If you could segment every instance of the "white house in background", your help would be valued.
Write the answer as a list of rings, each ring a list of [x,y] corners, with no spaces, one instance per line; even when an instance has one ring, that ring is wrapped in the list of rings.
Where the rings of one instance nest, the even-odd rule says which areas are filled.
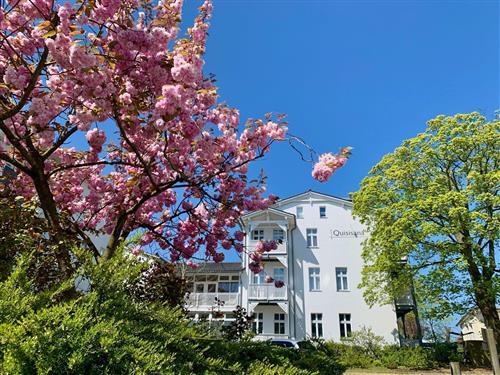
[[[187,277],[194,283],[187,307],[195,319],[204,317],[210,320],[231,321],[234,308],[239,304],[254,316],[253,329],[259,337],[285,337],[300,340],[312,337],[320,337],[337,341],[364,326],[372,329],[375,334],[382,336],[389,343],[399,343],[405,339],[404,325],[404,314],[416,310],[411,296],[400,299],[392,305],[370,307],[365,303],[361,290],[357,288],[361,280],[362,258],[362,242],[368,234],[360,222],[352,217],[352,201],[310,191],[277,202],[272,208],[247,214],[242,219],[241,224],[247,234],[245,241],[247,252],[240,263],[205,263],[199,269],[188,272]],[[249,254],[260,240],[282,240],[277,249],[265,254],[263,273],[254,274],[248,269]],[[279,289],[263,280],[267,274],[284,282],[285,286]]]
[[[458,325],[461,329],[462,337],[464,342],[478,341],[481,342],[483,341],[482,329],[486,328],[482,314],[479,309],[473,309],[469,311],[459,320]],[[497,312],[500,317],[500,308],[497,308]]]

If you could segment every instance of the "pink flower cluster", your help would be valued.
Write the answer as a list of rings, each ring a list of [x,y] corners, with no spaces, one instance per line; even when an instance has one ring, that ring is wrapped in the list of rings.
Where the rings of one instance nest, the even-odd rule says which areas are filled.
[[[249,255],[250,260],[249,267],[251,271],[255,273],[259,273],[263,271],[264,267],[262,261],[264,253],[269,252],[273,250],[276,250],[278,245],[276,241],[259,241],[255,247],[254,251],[250,252]]]
[[[332,175],[336,170],[340,168],[346,163],[348,158],[350,155],[350,148],[343,148],[339,154],[326,153],[319,156],[319,160],[314,166],[312,173],[313,178],[321,182],[326,182]]]
[[[207,0],[184,38],[177,38],[180,27],[182,1],[103,0],[96,2],[74,2],[43,0],[6,2],[6,8],[0,11],[0,29],[7,40],[0,47],[0,93],[6,97],[4,108],[24,98],[19,109],[13,107],[0,126],[16,140],[12,156],[19,165],[34,168],[25,156],[30,154],[40,162],[42,173],[25,173],[21,168],[13,185],[15,193],[38,201],[36,181],[29,176],[44,175],[65,231],[79,233],[87,231],[124,238],[136,231],[142,231],[141,247],[150,246],[174,260],[191,260],[197,254],[218,262],[224,261],[226,251],[243,252],[244,233],[236,230],[240,217],[247,212],[269,208],[277,198],[266,194],[264,179],[250,180],[247,176],[249,165],[269,151],[272,143],[286,139],[288,129],[281,117],[266,116],[265,120],[253,120],[240,125],[239,110],[217,103],[218,93],[213,79],[203,74],[204,56],[212,4]],[[340,157],[324,154],[312,174],[323,181],[346,161]],[[276,242],[262,242],[252,253],[251,267],[256,273],[262,271],[262,254],[276,248]],[[77,150],[66,146],[84,135],[90,148]]]
[[[283,280],[277,280],[273,279],[270,275],[266,275],[265,280],[266,283],[272,283],[274,282],[275,287],[278,288],[282,288],[285,284]]]

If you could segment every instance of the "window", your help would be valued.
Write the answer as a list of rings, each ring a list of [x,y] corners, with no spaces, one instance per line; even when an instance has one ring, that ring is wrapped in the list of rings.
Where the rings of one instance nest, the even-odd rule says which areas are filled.
[[[303,208],[302,206],[298,206],[297,208],[296,206],[296,215],[297,219],[303,219]]]
[[[317,247],[317,229],[315,228],[308,228],[307,230],[306,228],[307,243],[307,247]]]
[[[343,313],[345,314],[339,314],[340,332],[340,336],[341,338],[350,337],[351,335],[351,314],[347,314]]]
[[[313,338],[319,338],[323,337],[322,318],[322,314],[317,313],[313,313],[312,315],[311,313],[311,334]]]
[[[337,291],[348,291],[347,269],[346,267],[339,267],[337,268],[336,269],[336,275]]]
[[[264,272],[260,272],[260,273],[252,275],[252,283],[255,284],[264,284],[265,280],[265,277]]]
[[[203,293],[204,291],[204,285],[206,285],[202,283],[200,284],[195,284],[195,292],[198,293]]]
[[[221,293],[236,293],[238,292],[239,284],[238,282],[219,282],[218,285],[218,292]]]
[[[216,291],[216,284],[214,283],[211,283],[207,284],[207,292],[210,293],[215,293]]]
[[[264,240],[264,230],[254,230],[252,233],[252,240],[258,241],[260,240]]]
[[[320,218],[326,218],[326,207],[324,206],[320,206],[319,209]]]
[[[257,334],[259,334],[263,332],[263,313],[259,313],[255,314],[254,312],[253,316],[252,327],[252,331]]]
[[[274,333],[277,334],[285,334],[285,314],[276,313],[278,314],[274,314]]]
[[[309,290],[312,291],[319,291],[320,289],[320,268],[315,267],[311,267],[310,269],[309,267]]]
[[[284,239],[284,231],[281,229],[274,229],[273,232],[273,240],[276,241],[283,241]]]
[[[284,282],[285,280],[285,269],[283,268],[274,268],[273,272],[273,276],[274,280],[280,280]]]

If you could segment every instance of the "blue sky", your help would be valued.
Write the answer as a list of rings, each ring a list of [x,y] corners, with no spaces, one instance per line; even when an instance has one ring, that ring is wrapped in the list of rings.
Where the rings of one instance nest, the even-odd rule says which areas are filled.
[[[347,145],[354,147],[352,160],[327,183],[321,184],[310,178],[311,166],[301,160],[288,145],[280,144],[257,167],[266,170],[269,190],[282,198],[310,188],[342,197],[357,189],[361,180],[383,155],[391,151],[405,139],[412,137],[425,129],[425,122],[439,114],[452,114],[479,111],[491,117],[500,106],[499,48],[500,44],[499,1],[401,1],[214,0],[214,13],[206,58],[206,71],[216,74],[221,99],[241,111],[243,121],[248,117],[261,117],[265,112],[287,113],[291,132],[302,137],[319,152],[332,151]],[[185,0],[185,22],[193,19],[199,1]]]

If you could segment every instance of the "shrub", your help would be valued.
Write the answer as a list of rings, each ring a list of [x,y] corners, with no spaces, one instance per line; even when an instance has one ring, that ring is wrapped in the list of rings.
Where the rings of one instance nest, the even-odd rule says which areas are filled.
[[[326,342],[325,345],[332,354],[338,359],[339,363],[348,368],[367,368],[374,367],[375,363],[375,358],[371,357],[364,352],[361,347],[358,347],[351,344],[342,343]]]
[[[129,288],[143,276],[144,264],[139,264],[119,254],[107,262],[95,264],[88,259],[81,259],[81,265],[75,278],[56,288],[40,292],[34,287],[29,275],[30,258],[21,256],[14,270],[6,280],[0,282],[0,374],[7,374],[184,374],[283,374],[287,375],[324,374],[334,375],[343,373],[343,367],[324,351],[318,350],[303,351],[277,347],[264,342],[239,341],[233,342],[213,338],[191,323],[181,310],[173,308],[163,301],[154,302],[134,295]],[[84,279],[90,283],[84,294],[64,293],[69,289],[74,291],[74,281]]]
[[[297,350],[276,346],[267,342],[259,341],[250,341],[230,342],[222,340],[214,340],[206,353],[212,357],[219,357],[224,356],[232,359],[240,364],[245,373],[251,370],[256,363],[266,363],[273,366],[283,366],[289,370],[293,367],[309,373],[321,375],[334,375],[343,373],[345,367],[338,363],[335,357],[330,353],[321,348],[302,350]],[[266,372],[265,374],[287,374],[289,372]]]
[[[450,361],[458,361],[462,360],[461,356],[458,352],[457,344],[455,343],[441,342],[443,343],[436,343],[431,345],[430,347],[434,361],[438,363],[443,366],[449,366]]]
[[[200,334],[188,325],[188,321],[179,310],[152,303],[145,303],[132,298],[125,290],[128,280],[137,276],[140,267],[118,256],[117,259],[97,266],[87,261],[79,276],[85,275],[91,281],[89,291],[72,300],[55,302],[62,289],[71,288],[73,284],[67,283],[54,290],[35,294],[26,272],[29,262],[23,257],[15,270],[5,282],[0,283],[0,374],[53,374],[74,373],[97,374],[139,374],[162,373],[188,374],[208,370],[217,372],[227,366],[224,361],[206,357],[193,338]]]
[[[314,375],[318,373],[305,370],[299,369],[295,367],[288,365],[274,365],[267,362],[256,361],[250,365],[246,374],[251,375]]]
[[[415,370],[422,370],[436,368],[438,364],[433,360],[431,351],[420,346],[414,347],[402,347],[391,345],[383,348],[381,355],[381,364],[386,367],[391,369],[400,368]]]

